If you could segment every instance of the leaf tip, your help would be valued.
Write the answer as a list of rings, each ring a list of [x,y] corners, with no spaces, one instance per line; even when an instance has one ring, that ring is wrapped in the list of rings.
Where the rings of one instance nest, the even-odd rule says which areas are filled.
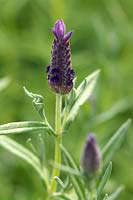
[[[24,85],[23,88],[23,89],[26,94],[28,94],[28,91]]]
[[[109,163],[109,167],[111,168],[112,171],[112,161],[110,161]]]
[[[26,95],[32,98],[33,98],[33,96],[32,92],[29,92],[27,88],[24,86],[23,85],[23,89]]]
[[[127,120],[127,124],[131,125],[132,121],[132,119],[130,118]]]

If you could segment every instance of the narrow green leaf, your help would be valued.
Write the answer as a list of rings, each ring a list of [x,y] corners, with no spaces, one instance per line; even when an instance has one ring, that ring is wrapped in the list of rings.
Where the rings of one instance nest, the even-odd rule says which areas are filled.
[[[86,198],[85,192],[85,188],[83,183],[81,179],[81,176],[77,177],[79,176],[75,175],[77,176],[70,174],[70,177],[74,188],[76,193],[77,194],[79,199],[82,200],[82,199],[85,200]],[[71,168],[75,169],[76,173],[78,173],[80,176],[80,172],[76,164],[71,156],[63,145],[61,145],[61,148],[64,154],[66,159],[65,160],[67,165],[71,167],[69,168]]]
[[[97,190],[97,198],[99,199],[100,196],[109,178],[111,174],[112,168],[112,162],[110,162],[107,167],[102,177],[98,187]]]
[[[69,94],[67,100],[67,106],[71,108],[73,105],[75,101],[77,96],[77,92],[76,88],[73,88]]]
[[[31,152],[27,149],[21,145],[17,143],[17,142],[6,136],[0,136],[0,146],[1,146],[13,154],[19,157],[31,165],[38,173],[45,183],[47,182],[44,176],[39,159]]]
[[[79,171],[78,166],[77,165],[70,154],[69,153],[65,147],[61,144],[61,146],[60,144],[61,149],[66,156],[70,163],[71,163],[71,167],[72,167],[77,170],[78,173]]]
[[[110,161],[115,153],[121,145],[125,136],[125,135],[127,132],[127,131],[131,124],[131,119],[128,119],[125,123],[121,125],[121,126],[116,132],[109,140],[109,141],[105,146],[102,151],[102,153],[104,161],[105,164]]]
[[[71,189],[70,188],[70,183],[71,185],[70,181],[70,177],[68,176],[67,176],[64,183],[64,191]]]
[[[66,165],[58,164],[59,163],[54,163],[52,164],[54,168],[59,168],[60,170],[70,174],[71,175],[80,176],[82,175],[78,172],[80,171],[77,171],[77,170]]]
[[[65,186],[63,182],[59,177],[55,176],[54,178],[57,182],[57,184],[58,182],[60,186],[61,186],[64,190]]]
[[[125,98],[121,100],[116,103],[110,108],[106,111],[100,114],[95,117],[94,116],[94,120],[93,118],[94,122],[99,124],[107,121],[113,118],[117,115],[126,111],[132,107],[132,103],[128,101],[130,100],[127,98]]]
[[[86,200],[85,189],[85,188],[81,180],[81,176],[80,178],[72,174],[70,174],[70,178],[74,189],[76,194],[80,200]],[[68,160],[67,159],[66,157],[65,162],[69,167],[70,164]]]
[[[33,146],[32,139],[30,138],[28,138],[26,142],[27,145],[30,150],[36,155],[38,154],[37,150],[34,145]]]
[[[75,93],[77,93],[76,88],[73,88],[67,96],[65,96],[65,103],[64,110],[63,108],[61,119],[62,117],[63,121],[62,123],[65,124],[67,117],[76,99],[77,94]]]
[[[66,200],[73,200],[69,195],[61,193],[54,193],[52,196],[53,198],[59,200],[59,198]]]
[[[10,134],[18,134],[27,132],[31,131],[42,130],[48,130],[48,128],[45,123],[36,121],[27,121],[23,122],[15,122],[9,123],[2,125],[0,125],[0,133],[1,135]]]
[[[27,87],[23,87],[25,93],[28,97],[32,98],[32,102],[34,107],[39,114],[43,120],[46,120],[44,109],[43,99],[44,99],[42,95],[37,94],[30,92],[25,88]]]
[[[45,147],[44,141],[42,135],[43,134],[39,134],[37,138],[37,145],[38,143],[37,147],[38,146],[37,150],[39,159],[40,159],[41,165],[43,166],[46,160],[46,156]]]
[[[23,86],[24,91],[28,97],[29,96],[31,99],[32,97],[32,102],[34,107],[39,114],[42,119],[45,123],[49,129],[49,133],[54,135],[55,136],[56,134],[54,130],[50,124],[49,123],[46,117],[44,109],[43,99],[44,99],[42,95],[36,94],[33,93],[28,91],[25,86],[24,88]]]
[[[117,189],[113,194],[108,197],[108,200],[114,200],[118,198],[121,193],[124,189],[124,186],[121,186],[118,188]]]
[[[65,128],[69,127],[70,123],[74,120],[79,110],[79,109],[92,94],[98,77],[99,75],[100,70],[98,70],[96,71],[87,77],[85,79],[80,85],[77,89],[77,95],[76,100],[71,109],[69,113],[65,122],[63,122],[63,127]]]
[[[34,94],[34,93],[28,91],[25,86],[23,87],[25,94],[26,92],[26,95],[30,97],[37,103],[43,103],[43,96],[38,94]]]

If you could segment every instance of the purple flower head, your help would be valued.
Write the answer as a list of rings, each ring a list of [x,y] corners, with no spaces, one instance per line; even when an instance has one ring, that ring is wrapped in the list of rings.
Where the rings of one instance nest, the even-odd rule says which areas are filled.
[[[94,174],[99,170],[101,163],[101,154],[98,146],[96,142],[95,136],[93,134],[89,134],[86,142],[84,146],[81,162],[81,165],[84,171],[88,173],[89,175],[93,175]]]
[[[74,71],[71,66],[71,53],[69,40],[72,34],[72,31],[69,32],[65,34],[66,28],[66,27],[63,20],[57,20],[53,28],[52,27],[52,32],[53,32],[55,37],[52,46],[51,57],[51,61],[49,65],[46,70],[46,73],[49,75],[47,76],[49,83],[50,87],[57,93],[59,93],[64,94],[69,93],[73,86],[74,72]]]
[[[63,20],[58,20],[55,24],[55,25],[52,29],[52,31],[56,37],[56,38],[61,39],[63,38],[66,30],[66,27]]]

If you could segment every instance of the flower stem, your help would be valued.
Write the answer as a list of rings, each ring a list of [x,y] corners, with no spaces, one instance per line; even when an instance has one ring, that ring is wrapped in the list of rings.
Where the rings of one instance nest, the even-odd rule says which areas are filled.
[[[61,151],[60,146],[62,138],[61,137],[62,130],[61,129],[61,117],[62,101],[62,96],[60,94],[56,94],[56,101],[55,116],[55,131],[58,136],[56,137],[55,138],[55,154],[54,161],[55,163],[60,165],[61,163]],[[55,176],[59,176],[60,174],[60,169],[58,168],[54,168],[52,174],[51,182],[50,191],[51,194],[55,192],[56,192],[57,184],[56,180],[54,178]]]

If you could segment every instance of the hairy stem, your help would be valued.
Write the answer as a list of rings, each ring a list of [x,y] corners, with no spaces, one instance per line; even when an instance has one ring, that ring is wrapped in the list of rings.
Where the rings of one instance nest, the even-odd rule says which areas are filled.
[[[54,161],[55,163],[60,165],[61,163],[61,151],[60,147],[61,141],[61,132],[62,134],[61,125],[61,116],[62,100],[62,96],[60,94],[56,94],[56,102],[55,117],[55,131],[58,136],[55,139],[55,154]],[[56,176],[59,176],[60,174],[60,169],[58,168],[54,168],[52,174],[51,182],[50,191],[51,194],[55,192],[56,192],[57,184],[56,180],[54,180],[55,175]]]

